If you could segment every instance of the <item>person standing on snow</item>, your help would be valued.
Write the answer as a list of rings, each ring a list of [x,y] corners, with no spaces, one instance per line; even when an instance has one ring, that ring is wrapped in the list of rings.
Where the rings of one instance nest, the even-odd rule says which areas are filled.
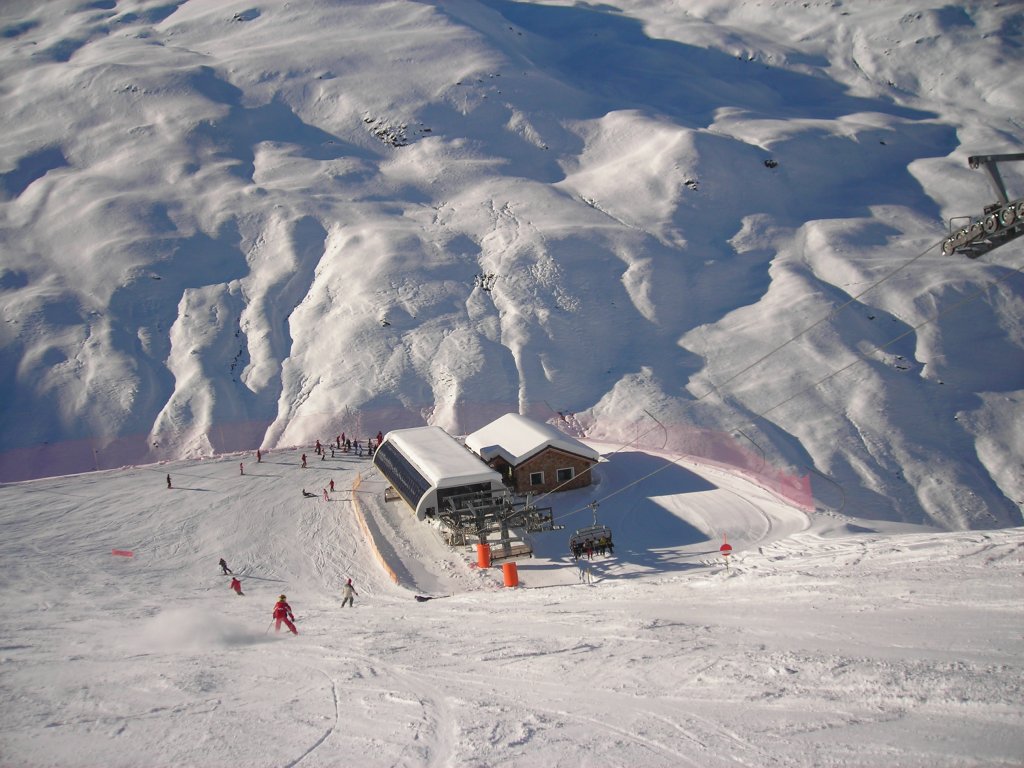
[[[342,607],[345,607],[347,602],[350,607],[354,607],[354,602],[353,595],[359,595],[355,590],[351,579],[348,579],[346,584],[343,588],[343,596]]]
[[[293,634],[298,635],[297,630],[294,624],[294,617],[285,595],[281,594],[273,610],[273,617],[276,621],[276,632],[280,631],[282,620],[287,627]]]
[[[238,596],[244,596],[244,593],[242,591],[242,586],[240,580],[237,579],[237,577],[233,577],[230,584],[231,589],[235,591]]]
[[[306,468],[307,466],[307,457],[305,453],[304,452],[301,456],[301,464],[302,468]]]
[[[222,569],[222,573],[225,575],[233,572],[228,566],[224,558],[219,559],[219,564]]]
[[[172,484],[171,477],[168,473],[166,477],[167,488],[170,489],[172,488]]]

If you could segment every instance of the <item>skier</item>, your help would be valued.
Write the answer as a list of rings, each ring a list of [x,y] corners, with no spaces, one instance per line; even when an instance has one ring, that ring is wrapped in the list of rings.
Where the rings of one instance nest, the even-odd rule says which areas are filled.
[[[261,464],[262,458],[261,449],[257,449],[256,455],[257,457],[257,462]]]
[[[306,468],[307,466],[307,458],[305,453],[304,452],[301,456],[301,464],[302,468]]]
[[[381,431],[379,431],[376,438],[377,440],[377,446],[379,447],[383,440],[383,435]]]
[[[244,463],[240,462],[239,466],[240,470],[240,475],[243,475],[244,477]]]
[[[330,500],[327,489],[325,488],[323,489],[322,490],[323,495],[323,499],[324,501],[328,501]]]
[[[298,635],[297,630],[294,624],[294,616],[284,594],[282,594],[274,607],[273,616],[276,622],[276,627],[275,631],[279,633],[282,620],[287,627],[293,634]]]
[[[346,601],[350,607],[354,607],[354,602],[353,595],[359,595],[355,590],[351,579],[348,579],[346,584],[343,588],[343,596],[342,607],[345,607]]]
[[[230,584],[231,589],[235,591],[238,596],[244,596],[244,593],[242,591],[242,586],[240,580],[237,579],[237,577],[233,577]]]
[[[219,559],[219,564],[222,569],[222,574],[226,575],[233,572],[228,566],[224,558]]]
[[[341,445],[341,435],[336,436],[336,446],[340,451]]]
[[[321,443],[317,438],[315,445],[315,451],[318,455],[322,453],[322,447]]]
[[[304,489],[302,489],[302,493],[305,498],[313,498],[317,495],[316,494],[309,492]]]
[[[170,475],[168,473],[166,477],[167,488],[170,489],[172,488],[172,484]]]
[[[335,483],[333,479],[331,479],[329,483],[329,489],[332,494],[335,490]]]

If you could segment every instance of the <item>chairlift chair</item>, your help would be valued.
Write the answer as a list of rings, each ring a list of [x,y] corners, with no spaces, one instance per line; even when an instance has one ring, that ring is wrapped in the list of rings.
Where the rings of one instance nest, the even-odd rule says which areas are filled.
[[[593,525],[578,529],[570,536],[569,541],[570,551],[578,545],[584,544],[588,539],[593,540],[595,544],[603,538],[613,541],[611,528],[604,525]]]
[[[603,538],[607,538],[608,542],[613,542],[612,530],[608,526],[597,523],[597,512],[598,504],[595,500],[588,505],[591,509],[593,514],[593,521],[591,525],[577,529],[569,538],[569,543],[570,551],[572,551],[579,545],[584,544],[589,538],[596,544]]]

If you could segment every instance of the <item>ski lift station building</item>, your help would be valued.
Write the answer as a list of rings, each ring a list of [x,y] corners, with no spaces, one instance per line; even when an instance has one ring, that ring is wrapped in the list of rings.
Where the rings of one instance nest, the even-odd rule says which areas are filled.
[[[390,431],[374,453],[373,464],[410,508],[414,510],[418,519],[434,518],[449,497],[468,493],[504,489],[501,475],[441,428],[434,425]]]
[[[501,472],[517,493],[536,492],[544,493],[554,490],[568,490],[588,486],[592,481],[592,468],[600,459],[600,452],[546,423],[539,423],[517,413],[508,413],[466,437],[466,446],[491,467]]]

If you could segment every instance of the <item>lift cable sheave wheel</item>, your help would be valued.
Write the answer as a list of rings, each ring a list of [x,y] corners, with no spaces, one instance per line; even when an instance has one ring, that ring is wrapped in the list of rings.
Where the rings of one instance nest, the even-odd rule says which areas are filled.
[[[950,227],[950,235],[942,242],[942,250],[945,255],[961,254],[971,258],[977,258],[991,250],[1009,242],[1024,234],[1024,198],[1010,200],[997,163],[1024,160],[1024,153],[969,156],[968,165],[975,169],[983,167],[988,174],[996,195],[998,202],[984,207],[981,218],[969,221],[967,225],[956,230]]]

